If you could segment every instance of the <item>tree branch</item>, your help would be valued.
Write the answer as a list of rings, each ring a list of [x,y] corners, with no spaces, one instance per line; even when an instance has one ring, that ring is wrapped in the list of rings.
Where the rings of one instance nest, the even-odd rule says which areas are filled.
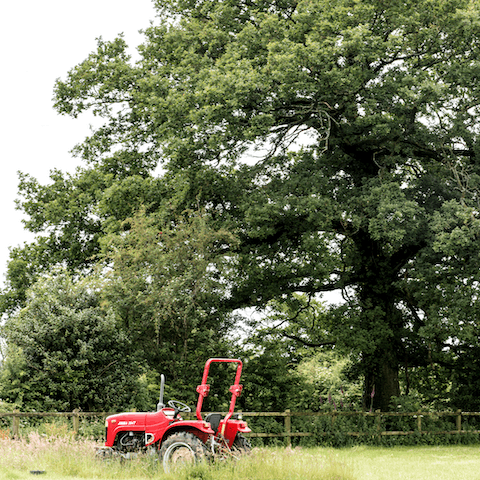
[[[316,348],[314,347],[320,347],[330,345],[335,345],[337,341],[330,341],[314,342],[305,340],[300,337],[282,332],[282,335],[287,338],[294,340],[300,343],[304,346]]]

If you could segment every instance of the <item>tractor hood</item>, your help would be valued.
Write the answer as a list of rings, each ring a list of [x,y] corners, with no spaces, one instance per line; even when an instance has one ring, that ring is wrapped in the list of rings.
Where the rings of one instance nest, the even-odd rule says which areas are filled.
[[[143,412],[131,412],[127,413],[116,414],[109,416],[106,420],[106,424],[107,424],[114,428],[119,427],[140,427],[146,425],[146,419],[147,413]]]

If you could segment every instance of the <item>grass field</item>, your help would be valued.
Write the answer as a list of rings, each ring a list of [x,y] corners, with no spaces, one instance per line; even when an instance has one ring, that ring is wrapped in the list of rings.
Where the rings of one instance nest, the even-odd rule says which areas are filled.
[[[97,460],[94,455],[96,444],[90,441],[75,441],[67,437],[45,437],[32,433],[27,440],[0,440],[0,480],[45,479],[101,479],[130,480],[141,479],[178,480],[356,480],[364,479],[387,480],[444,480],[480,480],[480,446],[410,447],[383,448],[379,447],[356,447],[341,449],[317,448],[270,448],[254,449],[252,456],[238,462],[227,462],[213,466],[203,465],[176,475],[165,475],[155,457],[143,458],[125,462],[116,460],[108,462]]]

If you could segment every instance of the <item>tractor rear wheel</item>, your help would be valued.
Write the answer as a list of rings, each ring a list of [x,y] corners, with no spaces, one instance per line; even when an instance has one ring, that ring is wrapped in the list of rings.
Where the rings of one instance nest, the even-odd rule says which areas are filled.
[[[183,432],[179,432],[168,437],[163,443],[160,449],[159,456],[165,472],[170,472],[199,463],[206,460],[208,455],[208,450],[204,443],[192,433]]]
[[[237,452],[241,455],[247,455],[251,453],[251,445],[249,440],[242,435],[237,433],[232,446],[232,450],[236,451]]]

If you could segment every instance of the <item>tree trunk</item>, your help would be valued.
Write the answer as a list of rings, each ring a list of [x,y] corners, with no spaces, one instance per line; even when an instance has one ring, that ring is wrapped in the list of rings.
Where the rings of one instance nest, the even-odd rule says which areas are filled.
[[[398,356],[401,349],[401,341],[399,337],[402,327],[401,316],[395,307],[393,295],[379,295],[375,297],[369,295],[368,302],[362,302],[363,310],[360,316],[360,337],[365,338],[364,348],[362,353],[364,378],[364,407],[368,410],[375,410],[388,411],[392,396],[400,396],[399,374],[399,365]]]
[[[374,410],[388,411],[391,409],[390,405],[392,397],[400,396],[400,390],[398,372],[399,367],[395,357],[395,353],[393,349],[374,352],[376,353],[367,357],[364,366],[365,371],[364,390],[364,397],[363,401],[365,410],[376,411]]]
[[[357,341],[360,340],[360,350],[363,358],[364,388],[364,397],[363,401],[365,409],[388,411],[392,396],[400,396],[399,375],[399,356],[402,344],[401,335],[403,324],[402,314],[397,308],[396,304],[397,294],[395,286],[397,279],[397,271],[392,264],[392,259],[384,254],[381,243],[375,241],[364,231],[360,231],[356,238],[356,245],[359,252],[359,276],[362,280],[359,284],[358,297],[361,310],[356,327],[357,333]]]

